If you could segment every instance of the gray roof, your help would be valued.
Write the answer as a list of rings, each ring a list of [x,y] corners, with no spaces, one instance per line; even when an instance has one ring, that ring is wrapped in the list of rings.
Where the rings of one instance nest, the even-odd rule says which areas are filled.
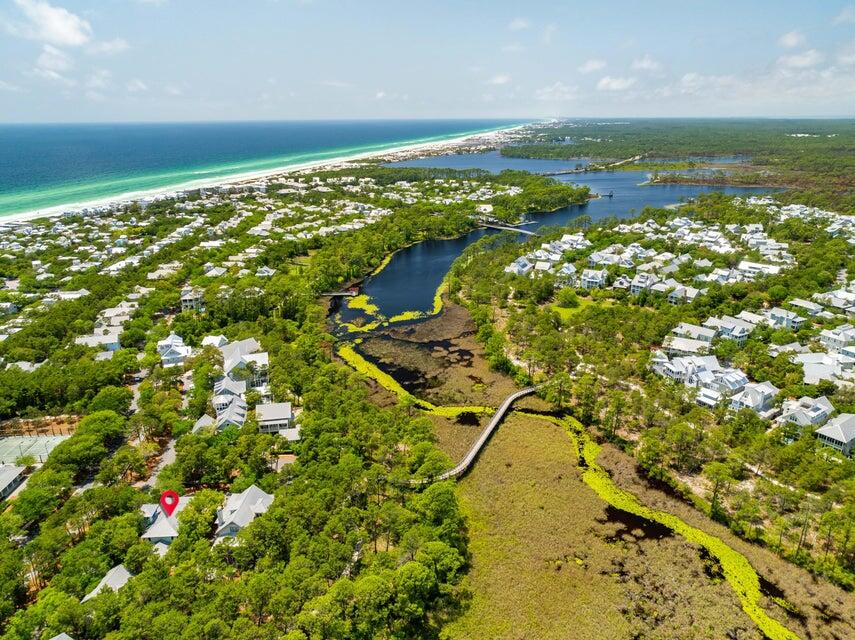
[[[217,535],[224,533],[226,528],[233,524],[241,530],[254,520],[256,516],[266,512],[275,497],[263,491],[255,485],[252,485],[240,493],[227,496],[225,504],[217,513]]]
[[[279,422],[285,420],[289,420],[293,417],[292,410],[292,406],[290,402],[285,402],[281,403],[276,403],[260,404],[256,406],[256,419],[259,424],[267,422]]]
[[[26,468],[13,465],[0,465],[0,493],[16,480],[23,472]]]
[[[821,435],[844,444],[851,442],[855,439],[855,414],[849,414],[845,413],[837,416],[831,420],[824,426],[817,430],[816,434]]]
[[[110,569],[94,589],[83,598],[81,602],[85,602],[95,597],[105,589],[109,589],[113,591],[117,591],[126,584],[132,576],[122,563]]]

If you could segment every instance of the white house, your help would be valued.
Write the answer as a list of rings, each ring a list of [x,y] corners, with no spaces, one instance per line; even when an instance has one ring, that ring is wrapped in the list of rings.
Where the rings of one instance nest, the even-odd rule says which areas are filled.
[[[147,523],[147,528],[141,537],[155,544],[160,543],[168,545],[178,536],[178,516],[189,503],[191,498],[187,496],[181,496],[177,505],[171,516],[167,516],[160,504],[148,503],[142,505],[140,509]]]
[[[289,402],[276,403],[258,404],[255,409],[256,413],[256,419],[260,432],[265,433],[279,433],[292,427],[294,418],[290,401]]]
[[[847,456],[851,456],[855,447],[855,414],[844,413],[839,415],[832,419],[824,426],[816,430],[815,433],[820,442],[824,444],[840,451]]]
[[[783,328],[795,331],[799,331],[806,320],[794,312],[779,307],[775,307],[768,312],[768,317],[771,324],[777,328]]]
[[[273,501],[274,496],[263,491],[253,484],[241,493],[235,494],[229,494],[226,498],[224,506],[217,511],[216,531],[215,535],[217,541],[224,538],[236,536],[239,532],[253,521],[255,517],[264,513],[268,510]]]
[[[778,423],[789,423],[801,427],[812,425],[822,425],[834,411],[834,407],[826,397],[814,398],[805,396],[799,399],[787,399],[782,406],[782,414],[778,419]]]
[[[711,344],[716,335],[716,330],[684,322],[681,322],[676,328],[672,330],[672,333],[677,336],[705,342]]]
[[[748,383],[741,392],[733,396],[731,400],[731,408],[735,410],[750,409],[761,415],[767,413],[773,408],[774,400],[780,390],[770,382],[766,381],[761,383]]]
[[[607,272],[604,268],[600,270],[584,269],[581,278],[581,285],[583,288],[588,290],[596,288],[601,288],[605,286],[607,277]]]
[[[108,571],[95,588],[83,597],[82,602],[86,602],[100,594],[105,589],[115,592],[122,588],[133,576],[126,568],[123,564],[119,564]]]
[[[845,324],[832,329],[825,329],[821,331],[819,339],[822,344],[830,351],[839,352],[849,345],[855,343],[855,328],[850,324]]]
[[[183,365],[186,358],[190,356],[192,349],[184,344],[183,339],[172,331],[168,337],[162,340],[157,343],[157,351],[161,357],[162,365],[165,367]]]

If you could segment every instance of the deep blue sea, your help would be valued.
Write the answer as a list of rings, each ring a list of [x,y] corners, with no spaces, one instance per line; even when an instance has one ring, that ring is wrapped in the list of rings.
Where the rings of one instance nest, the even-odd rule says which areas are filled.
[[[494,130],[517,124],[523,121],[489,120],[373,120],[369,121],[296,121],[274,122],[13,125],[0,125],[0,216],[105,198],[152,189],[165,189],[195,181],[207,180],[365,152],[383,150],[407,144],[444,140],[466,134]]]

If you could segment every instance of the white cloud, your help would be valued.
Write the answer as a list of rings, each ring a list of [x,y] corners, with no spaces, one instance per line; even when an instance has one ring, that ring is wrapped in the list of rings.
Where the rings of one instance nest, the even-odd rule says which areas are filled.
[[[510,43],[512,44],[504,45],[501,49],[502,51],[508,53],[517,53],[525,51],[525,47],[518,43]]]
[[[781,46],[787,48],[793,48],[804,45],[806,41],[804,35],[798,31],[792,31],[781,35],[777,43]]]
[[[842,48],[838,54],[837,61],[843,65],[855,65],[855,40]]]
[[[131,93],[135,93],[144,92],[148,90],[148,86],[141,80],[137,78],[134,78],[126,83],[126,87],[127,91]]]
[[[69,86],[75,85],[77,83],[72,79],[68,78],[54,70],[40,68],[36,67],[32,71],[28,72],[28,75],[48,80]]]
[[[487,81],[487,84],[494,85],[503,85],[508,84],[511,80],[511,76],[504,74],[495,75]]]
[[[592,72],[600,70],[606,67],[606,61],[599,59],[588,59],[583,64],[578,67],[578,71],[584,74],[592,73]]]
[[[554,102],[575,100],[576,96],[577,87],[566,85],[559,81],[557,81],[551,85],[536,90],[535,94],[535,98],[540,101]]]
[[[557,26],[553,24],[549,24],[543,29],[542,39],[545,45],[552,45],[553,38],[557,31]]]
[[[29,24],[23,25],[9,25],[12,31],[21,36],[59,46],[80,46],[90,41],[92,34],[91,26],[87,21],[61,7],[54,6],[43,0],[13,0],[27,18]]]
[[[811,49],[804,52],[780,57],[778,60],[778,64],[783,67],[798,69],[814,67],[823,61],[824,57],[820,52],[814,49]]]
[[[630,77],[621,77],[603,76],[597,84],[597,89],[601,91],[608,91],[617,92],[626,90],[633,86],[636,82],[636,78]]]
[[[89,100],[93,102],[102,102],[106,99],[103,93],[93,90],[87,90],[84,95]]]
[[[518,31],[528,29],[530,25],[529,21],[523,18],[517,17],[512,20],[508,25],[508,29],[512,31]]]
[[[164,91],[169,95],[174,97],[181,96],[185,93],[184,92],[181,87],[175,85],[169,84],[164,87]]]
[[[375,95],[375,99],[380,100],[384,99],[387,95],[385,91],[379,90],[381,91],[377,91]]]
[[[705,75],[694,72],[690,72],[683,75],[677,83],[665,86],[656,92],[659,97],[672,97],[676,95],[707,95],[717,95],[722,92],[737,87],[739,83],[733,76],[727,76]]]
[[[661,67],[660,63],[654,59],[648,54],[646,54],[641,57],[634,59],[630,67],[635,70],[652,71],[658,71]]]
[[[37,60],[36,64],[39,69],[57,72],[61,72],[69,70],[73,65],[72,59],[63,51],[49,44],[45,44]]]
[[[89,52],[95,54],[114,55],[126,51],[130,47],[129,43],[123,38],[115,38],[111,40],[93,43],[88,49]]]
[[[11,92],[20,92],[23,90],[18,86],[2,80],[0,80],[0,91]]]
[[[326,80],[318,83],[323,86],[334,88],[349,88],[353,85],[347,82],[335,80]]]
[[[99,69],[89,76],[86,82],[86,86],[91,89],[102,89],[108,86],[109,83],[112,76],[111,72],[105,69]]]
[[[855,5],[849,5],[844,7],[838,15],[833,20],[834,24],[842,24],[855,23]]]

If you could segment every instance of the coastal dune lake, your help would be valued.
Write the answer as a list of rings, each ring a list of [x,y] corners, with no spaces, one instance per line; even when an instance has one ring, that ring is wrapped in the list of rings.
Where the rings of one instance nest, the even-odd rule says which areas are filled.
[[[534,231],[543,226],[564,226],[579,216],[588,215],[594,221],[609,217],[632,217],[648,206],[660,207],[681,202],[711,191],[749,195],[773,191],[769,188],[663,184],[643,185],[651,175],[646,170],[633,171],[596,172],[556,176],[558,180],[588,186],[593,193],[603,196],[583,204],[566,207],[554,212],[530,215],[524,229]],[[484,236],[499,232],[492,229],[477,229],[460,237],[446,240],[427,240],[398,252],[384,269],[367,279],[362,288],[384,316],[391,317],[409,310],[427,311],[432,307],[434,294],[453,262],[467,246]],[[396,167],[432,167],[458,169],[482,169],[496,173],[509,169],[540,173],[571,169],[578,164],[586,165],[587,159],[563,160],[525,159],[503,157],[498,151],[484,153],[458,154],[420,158],[389,164]],[[349,321],[360,316],[360,312],[343,307],[342,320]],[[519,233],[520,240],[527,238]]]

